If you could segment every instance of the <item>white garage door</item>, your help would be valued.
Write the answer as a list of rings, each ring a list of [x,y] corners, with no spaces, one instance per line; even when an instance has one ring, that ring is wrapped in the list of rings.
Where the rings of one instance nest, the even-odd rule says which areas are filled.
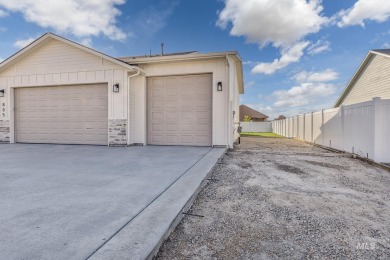
[[[153,77],[148,79],[148,143],[155,145],[177,145],[200,146],[212,146],[212,74],[205,74],[203,75],[196,75],[164,77]]]
[[[108,107],[107,84],[98,84],[96,85],[80,85],[64,86],[21,88],[15,89],[15,112],[16,142],[31,143],[84,144],[108,145]]]

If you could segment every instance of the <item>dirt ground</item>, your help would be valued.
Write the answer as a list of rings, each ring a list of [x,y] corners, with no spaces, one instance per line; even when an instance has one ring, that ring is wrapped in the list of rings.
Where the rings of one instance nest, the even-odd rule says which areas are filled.
[[[268,138],[246,137],[241,139],[241,144],[227,153],[211,175],[208,183],[200,193],[189,212],[198,216],[186,215],[161,248],[156,259],[390,259],[390,172],[373,166],[344,154],[335,153],[297,141],[281,138]]]

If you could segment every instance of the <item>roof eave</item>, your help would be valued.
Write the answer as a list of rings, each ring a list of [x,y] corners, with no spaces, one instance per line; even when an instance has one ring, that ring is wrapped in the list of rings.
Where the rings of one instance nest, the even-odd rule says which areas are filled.
[[[4,71],[4,70],[8,69],[18,62],[23,59],[23,55],[27,55],[28,53],[36,51],[51,40],[54,39],[59,41],[70,45],[107,60],[126,68],[129,70],[134,70],[141,71],[144,75],[145,73],[141,68],[129,64],[120,60],[114,58],[108,55],[87,47],[52,33],[46,33],[34,41],[8,58],[1,63],[0,64],[0,72]]]

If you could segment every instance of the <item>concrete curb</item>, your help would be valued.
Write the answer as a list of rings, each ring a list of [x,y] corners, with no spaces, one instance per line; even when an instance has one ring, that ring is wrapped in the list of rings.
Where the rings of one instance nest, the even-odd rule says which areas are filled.
[[[190,169],[155,201],[142,212],[101,248],[88,259],[151,259],[157,254],[159,249],[165,240],[174,229],[183,217],[183,213],[189,209],[199,192],[205,184],[207,178],[214,168],[217,163],[224,154],[226,150],[225,148],[214,148],[203,158]]]

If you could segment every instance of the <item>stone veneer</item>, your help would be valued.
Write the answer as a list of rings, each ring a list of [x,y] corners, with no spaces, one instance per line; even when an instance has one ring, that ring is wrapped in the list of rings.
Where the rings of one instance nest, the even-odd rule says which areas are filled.
[[[0,120],[0,143],[9,143],[10,141],[10,121],[8,120]]]
[[[109,122],[109,145],[112,146],[126,146],[127,144],[127,138],[126,134],[127,130],[127,120],[125,119],[110,119]]]

